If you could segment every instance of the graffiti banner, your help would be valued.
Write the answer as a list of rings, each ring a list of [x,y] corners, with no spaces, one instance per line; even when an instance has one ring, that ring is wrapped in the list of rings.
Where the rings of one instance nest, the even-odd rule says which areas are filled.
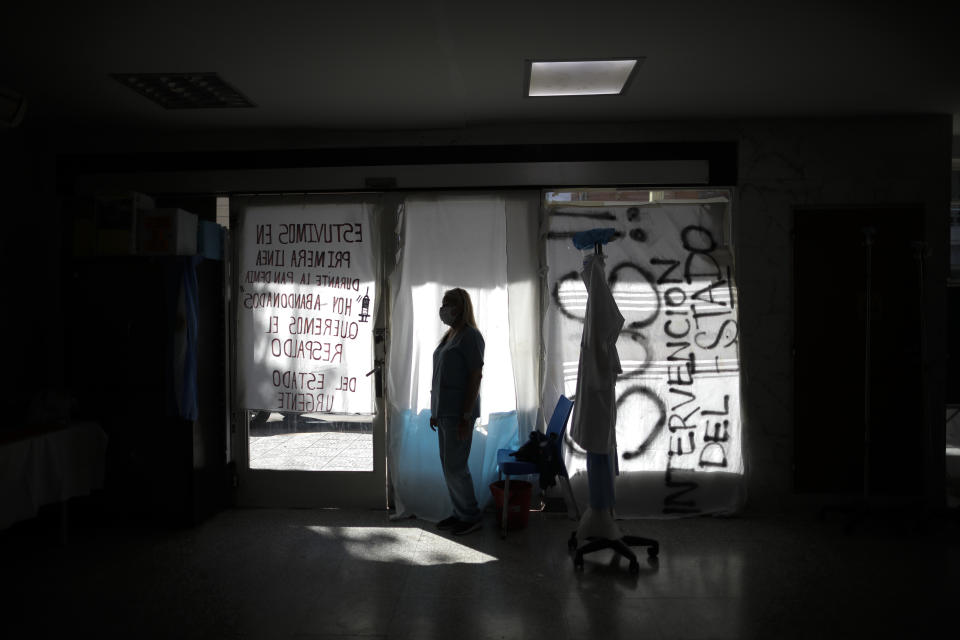
[[[550,388],[575,400],[576,380],[587,295],[580,274],[585,253],[574,249],[571,239],[575,232],[595,228],[615,228],[615,238],[603,247],[609,285],[625,322],[617,343],[623,373],[617,379],[617,510],[623,515],[663,517],[734,511],[740,506],[744,489],[738,345],[739,333],[737,298],[732,255],[724,241],[724,203],[655,205],[621,207],[564,207],[550,210],[546,230],[549,294],[544,333],[547,346],[545,404]],[[586,469],[584,453],[567,439],[568,465],[572,475]],[[585,472],[575,476],[584,484]]]
[[[373,214],[368,204],[262,205],[248,207],[243,214],[239,243],[237,308],[238,312],[238,377],[242,408],[302,413],[365,414],[374,413],[373,376],[366,376],[373,367],[373,313],[376,297],[376,252],[373,245]]]

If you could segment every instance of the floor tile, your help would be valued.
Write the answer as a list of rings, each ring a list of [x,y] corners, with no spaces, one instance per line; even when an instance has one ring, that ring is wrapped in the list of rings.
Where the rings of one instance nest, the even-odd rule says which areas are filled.
[[[134,522],[91,519],[75,527],[66,547],[36,524],[0,532],[0,562],[6,582],[18,587],[5,601],[7,638],[91,634],[99,636],[205,638],[544,638],[554,640],[573,638],[733,638],[784,639],[937,637],[938,625],[955,628],[955,604],[960,598],[960,549],[956,522],[947,522],[930,532],[904,537],[900,528],[871,527],[854,534],[810,516],[756,515],[733,519],[704,518],[668,521],[623,521],[622,528],[660,540],[659,562],[650,564],[641,551],[639,573],[630,573],[627,562],[607,550],[588,555],[582,571],[575,570],[566,543],[577,524],[563,514],[531,512],[528,525],[501,539],[492,513],[486,514],[482,530],[460,538],[417,519],[392,520],[386,511],[352,510],[227,509],[190,529],[163,528]]]

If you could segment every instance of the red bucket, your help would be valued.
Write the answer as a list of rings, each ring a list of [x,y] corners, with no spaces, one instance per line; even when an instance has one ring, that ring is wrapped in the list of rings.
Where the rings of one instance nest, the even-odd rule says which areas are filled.
[[[532,491],[532,483],[519,480],[511,480],[509,500],[507,507],[507,530],[513,530],[525,528],[528,524]],[[505,481],[499,480],[490,485],[490,489],[495,501],[498,526],[502,526]]]

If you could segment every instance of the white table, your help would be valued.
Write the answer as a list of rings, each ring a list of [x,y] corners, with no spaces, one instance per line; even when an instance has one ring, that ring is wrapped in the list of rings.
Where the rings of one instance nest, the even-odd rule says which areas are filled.
[[[63,503],[71,497],[85,495],[103,487],[108,436],[96,422],[78,422],[65,425],[53,425],[17,428],[0,432],[0,531],[17,522],[36,516],[40,507],[53,503]]]

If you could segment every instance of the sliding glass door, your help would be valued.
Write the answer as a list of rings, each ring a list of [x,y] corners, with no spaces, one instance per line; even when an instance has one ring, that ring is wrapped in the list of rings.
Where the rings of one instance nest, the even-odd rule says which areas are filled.
[[[236,403],[243,432],[237,440],[238,504],[252,506],[331,507],[342,506],[385,507],[386,499],[382,370],[385,328],[382,246],[383,199],[376,196],[287,196],[267,195],[236,199],[232,205],[236,217],[233,304],[236,320]]]

